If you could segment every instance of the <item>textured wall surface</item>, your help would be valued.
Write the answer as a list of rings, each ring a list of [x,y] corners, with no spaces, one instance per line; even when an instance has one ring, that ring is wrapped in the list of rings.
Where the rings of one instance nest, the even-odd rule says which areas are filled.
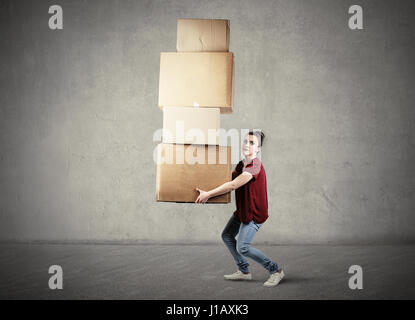
[[[236,204],[208,205],[157,203],[155,197],[154,131],[162,127],[162,113],[157,106],[160,51],[176,51],[176,18],[230,18],[231,34],[230,47],[235,55],[235,85],[234,114],[221,115],[221,128],[261,128],[267,133],[262,159],[267,174],[270,217],[256,237],[256,243],[356,243],[413,241],[415,237],[415,150],[414,82],[415,78],[415,6],[412,1],[339,1],[325,0],[245,1],[235,0],[213,1],[128,1],[124,0],[18,1],[0,0],[0,240],[98,240],[174,242],[219,242],[221,232]],[[351,31],[348,27],[348,7],[353,4],[361,4],[364,11],[364,30]],[[64,30],[50,30],[48,9],[54,3],[63,7]]]

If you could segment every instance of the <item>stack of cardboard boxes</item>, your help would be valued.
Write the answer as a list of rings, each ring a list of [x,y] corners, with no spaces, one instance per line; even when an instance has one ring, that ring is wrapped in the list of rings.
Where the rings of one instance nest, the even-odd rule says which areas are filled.
[[[199,194],[196,189],[210,190],[232,179],[231,146],[220,146],[217,131],[220,127],[220,113],[233,113],[233,80],[234,74],[233,53],[229,51],[229,21],[216,19],[178,19],[177,28],[177,52],[162,52],[160,59],[159,96],[159,106],[163,111],[163,134],[162,143],[157,146],[157,168],[156,197],[157,201],[194,202]],[[213,203],[229,203],[231,199],[230,192],[207,200]]]

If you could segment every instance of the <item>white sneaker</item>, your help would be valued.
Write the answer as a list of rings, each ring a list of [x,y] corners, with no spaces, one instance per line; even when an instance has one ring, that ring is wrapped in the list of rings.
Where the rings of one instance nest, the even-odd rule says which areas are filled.
[[[227,280],[251,280],[252,278],[252,277],[251,273],[245,274],[242,272],[238,270],[238,271],[232,274],[228,275],[224,275],[224,278]]]
[[[278,272],[271,274],[269,278],[264,284],[265,287],[272,287],[278,285],[279,282],[283,279],[284,275],[284,273],[282,269],[281,272]]]

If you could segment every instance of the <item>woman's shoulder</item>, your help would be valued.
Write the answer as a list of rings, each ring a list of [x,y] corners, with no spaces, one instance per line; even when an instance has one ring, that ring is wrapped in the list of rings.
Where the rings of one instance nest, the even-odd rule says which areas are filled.
[[[252,162],[253,166],[259,167],[263,166],[261,160],[258,158],[254,158]]]
[[[261,160],[259,158],[255,157],[253,160],[253,162],[255,162],[257,164],[262,164]]]
[[[254,158],[252,163],[252,167],[259,172],[263,172],[265,175],[265,170],[263,165],[260,159],[256,158]]]

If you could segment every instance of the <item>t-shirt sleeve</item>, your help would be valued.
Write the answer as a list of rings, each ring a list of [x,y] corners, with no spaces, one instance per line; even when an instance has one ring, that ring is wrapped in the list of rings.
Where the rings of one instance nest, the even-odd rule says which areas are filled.
[[[236,168],[232,173],[232,180],[236,178],[238,175],[236,171]]]
[[[241,162],[239,162],[236,166],[233,172],[232,173],[232,180],[236,178],[241,172],[241,167],[242,169]]]
[[[243,172],[248,172],[252,174],[254,180],[255,179],[256,179],[260,173],[261,167],[261,163],[259,161],[255,160],[254,160],[252,164],[253,165],[248,166],[243,169]]]

